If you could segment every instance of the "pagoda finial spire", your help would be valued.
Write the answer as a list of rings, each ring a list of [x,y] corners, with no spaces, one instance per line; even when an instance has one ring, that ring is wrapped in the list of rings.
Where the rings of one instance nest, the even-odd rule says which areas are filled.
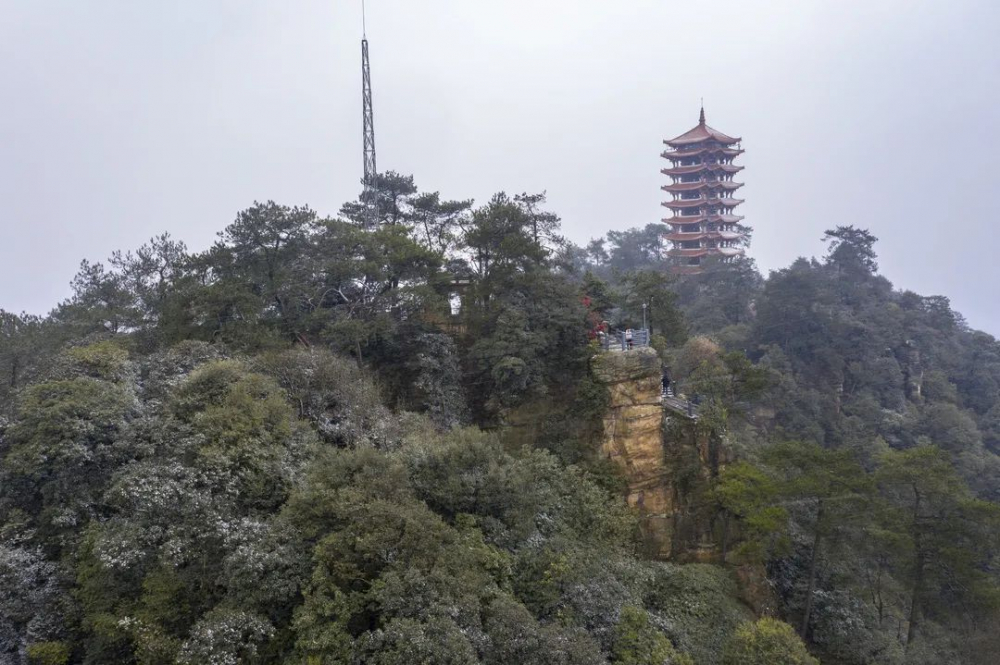
[[[704,107],[703,99],[702,98],[699,120],[699,125],[703,127],[706,123]]]

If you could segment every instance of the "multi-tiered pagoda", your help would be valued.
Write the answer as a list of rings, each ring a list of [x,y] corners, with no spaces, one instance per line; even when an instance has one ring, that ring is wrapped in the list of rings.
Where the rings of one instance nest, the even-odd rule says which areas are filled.
[[[673,216],[662,220],[671,225],[671,231],[666,237],[673,245],[668,252],[676,272],[689,274],[700,272],[709,261],[716,260],[727,262],[742,254],[745,237],[740,222],[743,217],[732,212],[744,200],[734,198],[733,193],[743,185],[733,181],[734,175],[744,167],[732,164],[735,157],[743,153],[740,144],[741,139],[729,136],[708,126],[702,108],[698,125],[680,136],[663,142],[670,148],[661,154],[673,164],[661,171],[673,181],[661,188],[672,194],[672,199],[661,204],[672,211]]]

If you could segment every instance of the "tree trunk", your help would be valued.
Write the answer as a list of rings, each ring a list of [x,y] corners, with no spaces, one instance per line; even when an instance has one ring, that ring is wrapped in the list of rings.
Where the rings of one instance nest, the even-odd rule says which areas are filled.
[[[729,527],[730,515],[728,510],[723,512],[723,524],[721,550],[722,562],[725,563],[727,558],[729,535]]]
[[[907,649],[915,637],[920,614],[920,600],[922,593],[924,570],[925,565],[923,552],[918,551],[914,579],[914,583],[911,592],[911,598],[906,641]]]
[[[821,544],[821,534],[822,530],[821,523],[823,519],[824,506],[822,500],[820,500],[817,509],[815,532],[808,572],[808,580],[806,593],[805,604],[800,630],[800,635],[805,639],[808,628],[813,602],[813,598],[815,589],[816,567],[818,555]]]
[[[883,563],[881,558],[877,562],[876,572],[873,578],[871,572],[867,573],[869,580],[869,587],[873,605],[877,608],[879,627],[882,627],[884,623],[884,600],[882,594],[882,577]]]
[[[922,592],[925,562],[925,553],[922,546],[919,520],[921,501],[922,497],[918,488],[914,485],[913,489],[915,498],[913,516],[915,563],[914,578],[911,593],[910,608],[907,631],[906,646],[907,649],[915,636],[919,617],[919,608]]]

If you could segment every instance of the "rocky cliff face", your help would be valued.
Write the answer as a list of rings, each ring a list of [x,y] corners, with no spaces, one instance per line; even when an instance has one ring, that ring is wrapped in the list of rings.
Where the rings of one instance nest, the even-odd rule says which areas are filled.
[[[639,512],[645,542],[650,556],[662,559],[713,560],[718,550],[712,539],[712,526],[704,508],[704,489],[711,471],[707,438],[693,424],[680,417],[665,415],[660,398],[660,362],[655,351],[647,347],[630,351],[602,353],[592,359],[592,371],[596,379],[606,385],[610,394],[610,406],[605,416],[601,452],[623,468],[628,484],[627,502]]]
[[[601,452],[623,467],[628,483],[627,503],[639,511],[646,542],[650,548],[650,554],[659,558],[669,558],[671,554],[672,519],[674,504],[671,470],[666,466],[663,442],[663,410],[660,403],[660,366],[657,354],[648,347],[622,353],[603,353],[594,358],[592,368],[595,377],[606,385],[610,394],[610,407],[604,418],[604,435],[601,446]]]

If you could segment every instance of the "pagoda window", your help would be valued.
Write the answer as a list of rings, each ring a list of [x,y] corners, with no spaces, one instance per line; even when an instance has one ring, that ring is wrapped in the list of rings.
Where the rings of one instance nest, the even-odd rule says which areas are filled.
[[[689,257],[687,260],[687,265],[692,266],[697,266],[701,264],[701,258],[699,257]]]
[[[680,246],[684,249],[696,249],[700,248],[700,241],[692,240],[694,241],[682,241]]]

